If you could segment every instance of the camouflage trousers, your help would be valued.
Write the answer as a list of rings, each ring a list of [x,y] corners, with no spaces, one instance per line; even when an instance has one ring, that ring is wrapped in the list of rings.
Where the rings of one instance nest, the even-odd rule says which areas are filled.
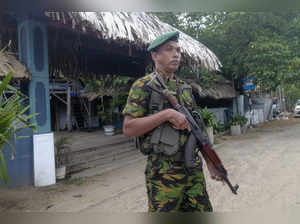
[[[206,185],[204,175],[202,169],[202,165],[200,165],[192,171],[187,172],[183,162],[175,162],[171,160],[160,159],[157,155],[149,155],[145,172],[149,212],[204,212],[213,210],[206,189]]]

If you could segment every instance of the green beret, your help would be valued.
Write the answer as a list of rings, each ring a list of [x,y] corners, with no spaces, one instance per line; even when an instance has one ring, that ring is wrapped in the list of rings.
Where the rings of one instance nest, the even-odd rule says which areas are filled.
[[[170,40],[175,41],[177,42],[179,37],[179,32],[177,31],[173,31],[171,32],[170,32],[163,34],[159,36],[151,43],[147,49],[148,52],[150,52],[159,46]]]

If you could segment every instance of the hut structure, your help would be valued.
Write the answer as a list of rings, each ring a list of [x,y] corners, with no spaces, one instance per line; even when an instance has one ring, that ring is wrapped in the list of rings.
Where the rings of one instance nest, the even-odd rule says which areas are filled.
[[[218,80],[214,81],[210,86],[211,87],[204,87],[198,82],[197,82],[193,80],[186,80],[192,87],[193,91],[197,96],[199,99],[199,105],[202,107],[206,106],[213,107],[218,107],[222,106],[231,107],[228,105],[225,104],[227,103],[221,103],[226,101],[231,102],[232,100],[233,99],[237,97],[237,93],[233,87],[231,82],[223,77],[222,75],[218,75]]]
[[[16,79],[26,79],[30,80],[31,79],[31,75],[30,73],[27,69],[16,57],[14,53],[6,51],[7,50],[3,49],[1,50],[0,51],[0,78],[5,76],[7,73],[12,72],[13,74],[13,78]]]
[[[232,87],[232,83],[219,74],[217,75],[218,79],[210,84],[210,87],[203,87],[197,80],[193,79],[184,79],[191,85],[197,104],[201,108],[207,107],[213,113],[216,120],[222,124],[226,124],[229,120],[231,116],[234,112],[235,101],[238,95],[234,88]]]
[[[56,41],[49,41],[49,60],[50,80],[57,80],[57,75],[61,73],[74,80],[80,78],[86,79],[87,77],[102,76],[106,74],[114,74],[138,77],[144,75],[147,65],[149,64],[150,58],[146,51],[147,47],[153,39],[162,33],[168,32],[176,29],[168,24],[162,22],[155,16],[145,13],[107,12],[80,12],[76,13],[52,12],[47,12],[49,37]],[[101,94],[90,93],[82,95],[88,98],[78,100],[77,98],[80,94],[73,94],[73,113],[68,113],[69,115],[65,118],[64,104],[60,106],[61,100],[52,104],[59,105],[61,112],[52,113],[53,120],[58,121],[54,123],[57,130],[66,126],[71,130],[74,122],[79,127],[93,126],[92,124],[97,123],[97,115],[95,108],[97,97],[101,97]],[[182,65],[190,68],[195,71],[200,67],[204,67],[208,70],[213,71],[219,70],[221,65],[215,54],[202,44],[184,33],[180,32],[179,44],[181,45],[183,54],[182,61]],[[113,95],[108,88],[103,94],[110,96]],[[71,108],[69,101],[65,99],[66,104]],[[53,95],[60,95],[53,91],[52,91]],[[59,54],[62,50],[65,54]],[[76,115],[72,119],[71,114]],[[82,114],[88,115],[82,118]],[[74,92],[74,88],[69,91]],[[65,98],[65,96],[60,96],[60,98]],[[101,68],[98,67],[101,62]]]
[[[67,117],[70,124],[71,102],[71,95],[76,96],[76,89],[80,89],[69,80],[75,80],[79,83],[80,78],[86,78],[105,75],[119,75],[137,77],[144,75],[150,58],[146,51],[147,46],[154,38],[163,33],[177,29],[167,24],[162,22],[156,17],[147,13],[105,12],[33,12],[25,8],[21,11],[12,11],[8,12],[0,11],[0,43],[5,44],[12,40],[11,51],[18,55],[20,62],[24,64],[31,75],[31,81],[21,83],[21,90],[28,95],[32,106],[30,112],[40,114],[32,120],[37,123],[38,130],[35,134],[29,131],[20,134],[32,136],[18,143],[15,148],[21,148],[19,156],[10,166],[11,185],[16,186],[28,185],[43,186],[55,183],[55,177],[53,135],[51,127],[51,115],[50,100],[57,99],[67,105]],[[197,72],[198,67],[203,67],[210,71],[220,70],[221,64],[215,54],[204,45],[180,31],[179,43],[182,49],[182,64]],[[61,79],[62,74],[66,81],[61,89],[57,88],[54,92],[57,80]]]

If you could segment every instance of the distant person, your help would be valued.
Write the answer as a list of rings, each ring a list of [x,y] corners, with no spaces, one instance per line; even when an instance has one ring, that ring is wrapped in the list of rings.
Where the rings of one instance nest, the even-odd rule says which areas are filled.
[[[273,117],[274,118],[275,118],[279,115],[280,111],[279,113],[279,107],[277,103],[273,103],[272,107]]]

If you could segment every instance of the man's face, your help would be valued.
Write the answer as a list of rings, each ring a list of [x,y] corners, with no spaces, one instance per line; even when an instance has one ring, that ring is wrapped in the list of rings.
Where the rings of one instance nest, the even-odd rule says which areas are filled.
[[[174,41],[168,41],[168,42],[160,46],[156,51],[152,52],[152,58],[155,64],[156,69],[161,70],[167,72],[176,72],[180,64],[181,55],[180,48],[178,43]]]

